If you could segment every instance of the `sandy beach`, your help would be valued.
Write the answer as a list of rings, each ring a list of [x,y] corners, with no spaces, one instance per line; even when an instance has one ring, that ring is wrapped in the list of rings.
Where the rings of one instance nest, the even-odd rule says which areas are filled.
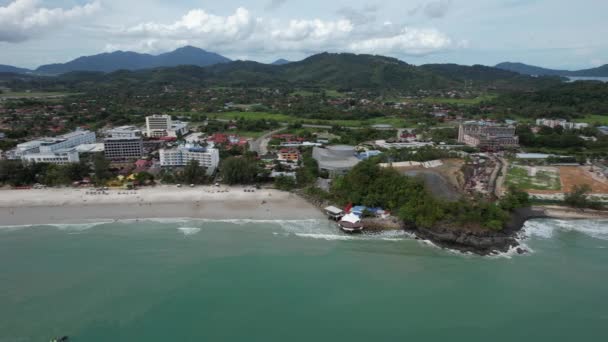
[[[89,222],[96,220],[117,220],[159,218],[193,218],[221,220],[230,219],[270,220],[311,219],[324,218],[323,214],[316,208],[297,195],[272,189],[255,190],[255,192],[246,192],[244,187],[213,187],[179,188],[172,186],[160,186],[133,191],[110,190],[103,194],[92,194],[95,190],[65,188],[61,189],[27,190],[0,190],[0,226]]]

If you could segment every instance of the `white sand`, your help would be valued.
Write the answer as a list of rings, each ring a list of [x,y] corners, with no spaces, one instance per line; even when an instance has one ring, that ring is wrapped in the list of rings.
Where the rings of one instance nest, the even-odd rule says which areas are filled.
[[[107,194],[86,194],[92,190],[84,189],[0,190],[0,225],[18,225],[52,223],[74,223],[99,219],[105,219],[184,218],[225,219],[277,220],[292,219],[314,219],[324,217],[319,210],[301,198],[291,193],[268,189],[245,192],[242,187],[220,188],[212,187],[180,188],[173,186],[162,186],[134,191],[116,190],[109,190]]]

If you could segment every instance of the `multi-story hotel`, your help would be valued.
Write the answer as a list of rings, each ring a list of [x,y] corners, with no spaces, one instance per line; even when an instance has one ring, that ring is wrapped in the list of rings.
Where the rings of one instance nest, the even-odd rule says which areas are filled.
[[[483,122],[467,122],[460,125],[458,141],[467,145],[477,147],[484,149],[495,150],[519,146],[519,137],[515,135],[516,129],[514,126],[502,126],[491,123]]]
[[[96,142],[96,136],[94,132],[79,129],[73,132],[55,137],[50,137],[38,139],[20,144],[14,149],[7,153],[7,159],[21,159],[25,161],[41,162],[41,160],[49,160],[47,162],[51,162],[56,159],[61,160],[66,160],[64,157],[57,155],[54,158],[55,152],[60,152],[61,155],[65,156],[66,151],[83,144],[92,144]],[[70,160],[75,160],[71,156]],[[77,160],[73,162],[79,162]]]
[[[187,133],[187,123],[179,121],[173,121],[170,115],[154,115],[146,117],[146,135],[151,138],[172,137],[178,137],[178,135],[183,135]]]
[[[200,166],[207,168],[207,173],[212,174],[218,166],[220,158],[219,157],[219,150],[215,148],[208,148],[193,144],[187,144],[171,149],[160,149],[160,163],[162,167],[182,167],[187,165],[190,161],[194,160],[198,161]]]
[[[104,141],[105,157],[114,161],[129,160],[141,158],[144,154],[142,134],[142,131],[133,126],[121,126],[107,132],[108,136]]]

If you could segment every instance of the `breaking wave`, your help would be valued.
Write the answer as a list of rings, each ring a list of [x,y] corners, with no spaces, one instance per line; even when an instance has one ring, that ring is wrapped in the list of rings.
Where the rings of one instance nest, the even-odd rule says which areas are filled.
[[[576,232],[584,234],[597,239],[608,240],[608,220],[560,220],[554,219],[546,220],[533,220],[526,222],[523,231],[523,238],[534,238],[549,239],[555,236],[556,233],[561,232]]]
[[[194,235],[200,232],[201,230],[201,228],[191,227],[181,227],[177,229],[184,234],[186,236]]]

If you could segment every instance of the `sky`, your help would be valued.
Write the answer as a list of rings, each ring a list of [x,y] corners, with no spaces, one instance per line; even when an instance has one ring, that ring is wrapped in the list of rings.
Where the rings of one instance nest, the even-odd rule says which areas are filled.
[[[395,57],[412,64],[446,63],[494,65],[503,61],[519,62],[553,68],[580,69],[608,64],[608,26],[607,22],[608,0],[359,0],[250,0],[246,1],[162,0],[0,0],[0,64],[31,68],[50,63],[65,62],[80,56],[120,50],[159,54],[188,44],[218,53],[230,58],[270,62],[280,58],[296,61],[321,52],[342,52],[376,54]]]

